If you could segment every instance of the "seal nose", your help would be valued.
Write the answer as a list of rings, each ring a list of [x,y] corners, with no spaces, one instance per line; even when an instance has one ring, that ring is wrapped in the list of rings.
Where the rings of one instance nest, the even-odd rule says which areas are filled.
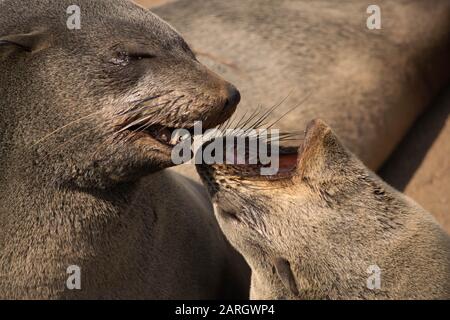
[[[227,93],[227,97],[225,101],[224,108],[226,110],[232,109],[234,110],[237,106],[241,100],[241,96],[239,90],[233,85],[232,84],[228,84],[226,89]]]

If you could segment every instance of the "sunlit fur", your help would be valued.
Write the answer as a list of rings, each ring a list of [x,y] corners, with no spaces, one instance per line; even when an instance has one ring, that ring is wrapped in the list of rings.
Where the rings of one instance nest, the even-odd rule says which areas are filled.
[[[324,122],[317,120],[310,124],[300,150],[298,164],[291,177],[279,180],[260,177],[248,176],[246,166],[229,166],[224,165],[198,166],[198,170],[209,190],[220,226],[231,243],[242,253],[252,269],[251,298],[257,299],[450,299],[450,239],[429,213],[412,200],[387,185],[344,147],[336,135]],[[372,274],[366,270],[375,265],[381,268],[381,289],[371,289],[367,288],[367,280]]]

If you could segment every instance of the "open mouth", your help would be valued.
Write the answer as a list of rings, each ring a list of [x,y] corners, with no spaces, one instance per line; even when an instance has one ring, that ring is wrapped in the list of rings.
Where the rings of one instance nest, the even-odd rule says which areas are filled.
[[[279,180],[291,178],[296,171],[299,159],[299,148],[295,147],[284,147],[280,146],[278,153],[272,156],[277,157],[277,161],[272,161],[267,164],[256,163],[258,164],[246,164],[239,166],[239,165],[236,166],[239,171],[239,167],[241,167],[242,172],[241,177],[248,178],[260,180]],[[270,168],[274,168],[273,173],[269,174],[263,174],[262,168]]]
[[[245,149],[234,146],[230,148],[225,147],[224,154],[219,157],[218,162],[210,165],[204,164],[197,165],[200,171],[211,172],[210,170],[201,170],[208,166],[213,171],[219,170],[221,175],[237,176],[243,179],[260,180],[277,180],[290,178],[296,172],[300,155],[302,151],[302,146],[298,147],[293,147],[279,146],[274,150],[272,150],[269,143],[263,150],[269,152],[264,155],[260,154],[261,150],[259,146],[257,149]]]
[[[192,120],[184,126],[173,127],[162,124],[161,123],[149,124],[139,119],[139,117],[135,117],[132,119],[126,119],[122,122],[118,124],[118,132],[124,132],[128,133],[128,138],[131,139],[136,140],[149,137],[153,140],[155,140],[164,146],[172,148],[184,140],[192,138],[197,134],[205,134],[205,132],[222,124],[228,118],[216,119],[216,121],[210,121],[206,122],[201,120]]]
[[[138,138],[143,137],[150,137],[164,145],[169,147],[173,147],[179,143],[183,139],[182,135],[178,134],[177,130],[184,129],[188,131],[192,136],[193,132],[193,128],[178,128],[168,127],[161,125],[156,124],[156,125],[147,126],[142,129],[142,125],[132,126],[126,129],[128,131]]]
[[[274,177],[280,178],[289,177],[296,171],[299,159],[299,148],[289,147],[280,147],[279,158],[278,169],[278,173]]]

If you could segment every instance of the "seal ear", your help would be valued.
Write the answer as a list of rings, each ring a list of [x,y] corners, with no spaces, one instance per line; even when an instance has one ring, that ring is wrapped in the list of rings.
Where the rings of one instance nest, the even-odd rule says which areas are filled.
[[[332,180],[335,171],[340,168],[344,168],[349,164],[347,163],[351,158],[351,154],[342,144],[336,135],[328,125],[324,121],[317,119],[310,122],[307,127],[304,142],[298,151],[299,157],[297,168],[297,175],[303,178],[314,178],[315,176],[319,176],[323,179],[328,177]]]
[[[21,34],[17,34],[2,36],[0,36],[0,54],[8,51],[9,53],[19,51],[32,53],[43,49],[48,47],[49,43],[47,33],[43,31],[36,31],[31,33]]]
[[[299,293],[297,285],[294,276],[290,267],[290,263],[286,260],[281,258],[276,258],[273,262],[277,273],[281,281],[287,290],[288,290],[294,295],[299,295]]]

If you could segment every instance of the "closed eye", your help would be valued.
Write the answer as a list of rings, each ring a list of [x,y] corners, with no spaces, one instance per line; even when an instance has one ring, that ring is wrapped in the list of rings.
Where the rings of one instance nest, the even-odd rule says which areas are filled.
[[[151,59],[156,57],[156,56],[150,53],[141,52],[125,51],[117,51],[115,55],[110,61],[112,63],[116,65],[126,66],[127,65],[131,62],[146,59]]]
[[[156,57],[155,55],[148,53],[128,53],[128,55],[131,59],[135,59],[139,60],[144,59],[151,59]]]

